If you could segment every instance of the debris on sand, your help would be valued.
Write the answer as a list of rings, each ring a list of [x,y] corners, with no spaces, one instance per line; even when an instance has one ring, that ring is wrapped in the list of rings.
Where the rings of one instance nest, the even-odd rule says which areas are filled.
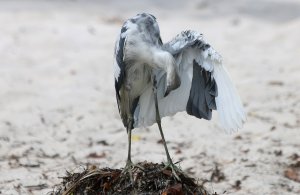
[[[291,164],[290,164],[284,172],[284,176],[289,179],[300,183],[300,158],[298,154],[294,154],[290,157],[294,162]]]
[[[216,162],[215,164],[215,168],[212,173],[211,176],[211,181],[215,182],[216,183],[223,181],[226,179],[225,176],[225,175],[219,168],[219,166]]]
[[[80,173],[71,173],[67,172],[66,176],[63,179],[62,183],[56,187],[57,188],[48,194],[53,195],[64,195],[73,194],[71,195],[85,194],[89,195],[96,194],[111,194],[115,195],[120,194],[145,194],[149,195],[153,194],[172,195],[181,195],[185,194],[202,195],[216,195],[216,193],[213,194],[206,191],[204,187],[196,183],[195,179],[188,177],[182,173],[177,173],[181,181],[178,181],[172,174],[171,169],[165,168],[163,163],[159,164],[148,162],[143,162],[136,164],[139,165],[132,169],[132,181],[128,173],[122,173],[122,170],[118,169],[105,168],[101,169],[94,167],[87,169]]]

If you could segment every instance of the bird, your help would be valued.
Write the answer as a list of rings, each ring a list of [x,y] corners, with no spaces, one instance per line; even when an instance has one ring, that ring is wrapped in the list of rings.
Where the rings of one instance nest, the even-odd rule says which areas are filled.
[[[204,38],[202,34],[192,30],[186,30],[181,32],[168,42],[163,43],[160,35],[160,31],[156,17],[148,13],[140,13],[125,21],[117,38],[114,53],[114,71],[116,98],[121,119],[128,135],[128,154],[126,164],[123,171],[128,172],[137,165],[132,163],[131,156],[131,134],[133,129],[150,126],[157,122],[164,147],[167,159],[166,167],[170,167],[175,177],[179,179],[178,174],[179,168],[175,166],[170,156],[165,139],[161,123],[161,118],[167,116],[171,116],[179,112],[186,111],[186,113],[200,119],[211,120],[213,110],[217,110],[220,125],[226,132],[233,132],[241,129],[246,119],[246,114],[239,96],[226,68],[222,63],[222,57]]]

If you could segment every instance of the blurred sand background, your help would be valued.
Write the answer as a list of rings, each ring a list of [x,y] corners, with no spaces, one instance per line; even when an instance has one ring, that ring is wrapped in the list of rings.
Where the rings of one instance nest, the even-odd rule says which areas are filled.
[[[122,125],[116,105],[113,76],[113,47],[123,21],[139,12],[149,12],[157,17],[163,41],[167,41],[183,30],[192,29],[204,33],[206,39],[215,49],[221,53],[248,112],[248,119],[243,129],[237,134],[227,135],[221,131],[215,118],[212,122],[200,120],[183,113],[163,119],[163,127],[173,161],[181,161],[180,166],[192,176],[208,180],[205,184],[207,188],[220,194],[246,194],[285,195],[300,194],[300,181],[294,181],[285,173],[289,166],[299,160],[300,146],[300,2],[296,0],[202,0],[176,1],[140,0],[128,1],[40,0],[1,0],[0,5],[0,194],[45,194],[61,181],[59,177],[64,176],[66,170],[71,171],[79,170],[89,164],[95,164],[101,167],[119,168],[124,166],[127,155],[127,135]],[[147,161],[160,162],[165,160],[165,154],[156,125],[148,128],[134,131],[132,153],[134,162]],[[216,165],[224,176],[212,176]]]

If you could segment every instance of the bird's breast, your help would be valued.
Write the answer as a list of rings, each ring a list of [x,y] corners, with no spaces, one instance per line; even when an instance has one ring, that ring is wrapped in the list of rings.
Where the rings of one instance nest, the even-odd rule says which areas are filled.
[[[144,64],[137,63],[133,63],[126,66],[126,87],[127,87],[131,97],[134,98],[135,98],[141,95],[145,89],[147,87],[148,87],[151,82],[151,71],[150,67]]]

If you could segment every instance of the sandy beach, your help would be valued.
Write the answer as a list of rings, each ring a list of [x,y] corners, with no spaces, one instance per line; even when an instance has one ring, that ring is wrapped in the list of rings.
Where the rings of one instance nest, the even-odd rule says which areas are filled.
[[[203,33],[207,41],[221,54],[241,97],[248,115],[247,120],[242,130],[237,133],[229,135],[224,133],[218,125],[217,116],[212,121],[200,120],[181,112],[161,120],[172,158],[175,162],[180,161],[180,167],[193,177],[200,178],[208,189],[219,194],[254,195],[293,195],[300,194],[300,167],[292,169],[293,165],[300,163],[300,8],[300,2],[296,0],[281,1],[277,0],[239,0],[228,1],[214,0],[164,1],[136,0],[129,2],[118,0],[111,1],[81,0],[44,1],[33,0],[19,1],[0,1],[0,194],[48,194],[67,172],[79,171],[90,164],[105,167],[119,168],[124,166],[127,155],[127,136],[119,115],[115,98],[113,70],[113,47],[123,21],[141,12],[149,12],[156,16],[160,27],[162,40],[166,42],[182,31],[192,29]],[[145,161],[160,162],[166,160],[163,146],[160,141],[160,136],[157,126],[133,130],[132,156],[134,162]],[[216,166],[220,172],[216,175]]]

